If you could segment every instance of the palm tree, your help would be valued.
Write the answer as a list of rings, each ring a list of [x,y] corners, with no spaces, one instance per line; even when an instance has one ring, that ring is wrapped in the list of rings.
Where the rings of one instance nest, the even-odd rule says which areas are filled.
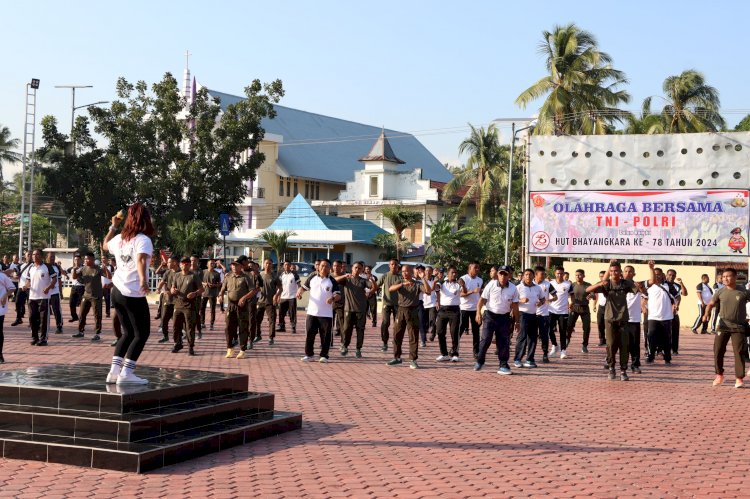
[[[621,122],[628,113],[615,106],[629,101],[630,97],[626,91],[616,89],[627,82],[625,74],[611,66],[612,59],[608,54],[599,50],[594,36],[572,24],[564,26],[555,26],[552,32],[543,31],[543,39],[538,51],[545,56],[548,74],[521,93],[515,103],[524,108],[533,100],[546,97],[539,110],[538,124],[533,133],[540,134],[602,134],[612,132],[614,122]]]
[[[7,126],[0,126],[0,182],[4,181],[3,180],[1,167],[3,163],[16,163],[22,159],[22,155],[11,150],[19,146],[20,140],[16,138],[11,138],[11,132]]]
[[[454,177],[446,186],[445,193],[446,197],[452,197],[464,186],[468,187],[466,194],[462,196],[459,207],[463,210],[472,199],[476,204],[478,218],[484,222],[487,218],[487,206],[501,190],[507,179],[507,168],[509,161],[509,151],[507,147],[500,146],[497,129],[494,124],[490,124],[486,130],[482,127],[476,128],[470,124],[471,131],[470,136],[461,142],[459,149],[460,154],[468,153],[469,157],[465,165],[462,169],[454,171]]]
[[[396,258],[400,260],[400,244],[404,230],[422,221],[423,217],[422,213],[416,211],[404,209],[399,206],[381,208],[381,213],[385,218],[389,220],[394,230],[394,244],[396,248]]]
[[[726,124],[723,118],[719,113],[720,103],[719,94],[716,88],[707,85],[703,74],[693,69],[683,71],[680,75],[670,76],[663,82],[663,89],[667,103],[661,112],[667,133],[683,133],[717,131],[723,129]]]
[[[283,260],[288,246],[288,239],[296,234],[295,232],[288,230],[280,231],[266,230],[258,235],[262,239],[276,252],[277,258],[277,271],[280,272],[282,267]]]
[[[652,97],[647,97],[642,104],[641,112],[639,116],[631,115],[627,117],[626,126],[623,131],[627,134],[661,134],[665,133],[664,122],[661,115],[652,113],[651,108]]]
[[[181,256],[200,255],[204,250],[218,241],[216,233],[199,220],[192,220],[185,222],[179,220],[174,222],[167,227],[167,233],[173,253]]]

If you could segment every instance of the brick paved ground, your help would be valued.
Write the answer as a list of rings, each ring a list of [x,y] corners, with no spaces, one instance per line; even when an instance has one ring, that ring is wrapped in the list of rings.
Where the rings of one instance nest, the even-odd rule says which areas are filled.
[[[0,459],[0,496],[35,497],[159,497],[187,495],[194,497],[262,496],[267,497],[411,497],[588,496],[725,497],[750,495],[746,416],[750,413],[750,390],[734,390],[730,355],[726,386],[712,389],[711,336],[695,336],[683,329],[682,350],[672,367],[648,366],[628,383],[607,381],[602,365],[603,349],[595,347],[586,355],[576,352],[566,361],[556,360],[533,371],[516,369],[512,377],[497,376],[493,365],[476,374],[468,358],[458,365],[436,365],[437,343],[420,350],[422,370],[384,366],[389,355],[379,352],[379,333],[368,327],[363,359],[341,358],[335,348],[330,365],[300,363],[304,335],[279,334],[276,345],[261,344],[246,360],[224,359],[223,332],[209,332],[198,345],[198,357],[169,353],[169,347],[150,341],[141,360],[151,365],[249,373],[253,389],[276,393],[277,408],[304,413],[304,429],[222,452],[145,475],[138,475]],[[65,335],[53,335],[49,348],[29,348],[26,325],[6,329],[5,370],[49,363],[108,362],[112,353],[107,341],[96,345],[69,337],[72,327],[66,327]],[[464,336],[463,349],[470,352],[470,339]],[[575,332],[573,344],[581,340]]]

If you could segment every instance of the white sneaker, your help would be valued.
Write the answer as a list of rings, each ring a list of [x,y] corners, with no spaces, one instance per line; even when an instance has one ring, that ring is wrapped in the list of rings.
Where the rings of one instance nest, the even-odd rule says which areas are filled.
[[[312,359],[313,358],[309,356],[305,356],[300,359],[303,362],[310,362]]]
[[[321,357],[318,362],[324,364],[329,362],[328,358],[324,357]]]
[[[449,356],[445,356],[441,355],[436,358],[437,363],[438,362],[443,362],[451,360]]]
[[[144,385],[149,383],[149,381],[145,379],[137,377],[135,374],[131,373],[127,375],[123,375],[122,372],[118,377],[116,383],[118,385]]]
[[[116,374],[112,372],[109,372],[106,379],[105,383],[110,384],[114,384],[116,383],[118,379],[119,373]]]
[[[459,360],[460,360],[458,356],[454,356],[450,358],[451,362],[459,362]]]
[[[550,355],[554,355],[557,351],[557,346],[555,345],[553,345],[550,352]]]
[[[561,350],[560,353],[560,358],[563,359],[567,358],[567,354],[566,350]]]

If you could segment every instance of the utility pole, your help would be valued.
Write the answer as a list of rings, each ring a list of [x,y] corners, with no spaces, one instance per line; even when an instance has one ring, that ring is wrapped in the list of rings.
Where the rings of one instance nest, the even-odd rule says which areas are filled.
[[[74,125],[76,105],[75,107],[75,93],[76,89],[81,88],[93,88],[93,85],[56,85],[55,88],[70,88],[72,97],[71,112],[70,140],[73,152],[73,155],[75,155],[75,146],[73,138]]]
[[[38,78],[32,78],[31,82],[26,84],[25,124],[24,133],[24,144],[22,160],[21,210],[19,218],[19,234],[18,255],[20,259],[23,254],[23,233],[25,210],[26,178],[27,163],[31,157],[32,172],[30,184],[33,191],[33,172],[35,133],[36,111],[36,97],[40,82]],[[31,192],[29,198],[29,225],[28,229],[29,237],[29,250],[31,245]]]

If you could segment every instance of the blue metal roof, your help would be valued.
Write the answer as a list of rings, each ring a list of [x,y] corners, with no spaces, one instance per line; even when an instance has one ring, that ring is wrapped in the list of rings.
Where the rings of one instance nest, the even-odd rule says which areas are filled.
[[[362,169],[359,159],[368,154],[381,132],[381,128],[281,106],[273,105],[278,115],[273,119],[263,119],[262,125],[266,132],[283,136],[283,142],[279,148],[279,162],[290,176],[341,183],[354,180],[354,172]],[[407,172],[421,167],[423,178],[443,182],[449,182],[453,177],[441,162],[436,158],[411,134],[385,129],[394,152],[406,164],[397,166],[398,171]],[[222,109],[245,98],[208,89],[210,96],[219,98]]]
[[[370,221],[325,215],[318,215],[300,193],[293,200],[268,228],[268,230],[288,230],[292,231],[299,230],[352,230],[352,241],[361,241],[367,244],[371,244],[374,237],[379,234],[387,232]]]

